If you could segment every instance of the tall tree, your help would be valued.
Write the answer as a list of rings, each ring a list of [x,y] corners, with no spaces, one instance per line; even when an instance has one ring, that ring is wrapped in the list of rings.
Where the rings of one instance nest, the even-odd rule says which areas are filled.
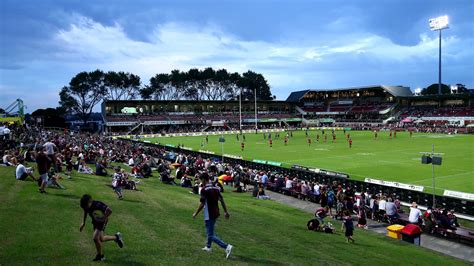
[[[421,92],[422,95],[434,95],[438,94],[438,89],[439,91],[438,85],[437,83],[431,85],[426,88],[424,88]],[[450,94],[451,92],[449,85],[441,84],[441,93],[444,94]]]
[[[240,86],[244,88],[243,97],[247,99],[253,99],[256,90],[256,96],[257,100],[273,100],[274,98],[271,93],[270,88],[267,81],[262,75],[249,70],[242,74],[242,78],[239,83]]]
[[[105,83],[105,76],[103,72],[99,70],[91,72],[81,72],[71,79],[69,86],[64,86],[60,92],[60,106],[65,110],[79,115],[85,124],[89,119],[95,105],[101,101],[107,94],[107,89]]]
[[[105,75],[105,84],[107,91],[107,99],[114,100],[128,100],[136,98],[136,97],[139,92],[140,87],[141,83],[140,81],[140,77],[131,73],[109,71]]]

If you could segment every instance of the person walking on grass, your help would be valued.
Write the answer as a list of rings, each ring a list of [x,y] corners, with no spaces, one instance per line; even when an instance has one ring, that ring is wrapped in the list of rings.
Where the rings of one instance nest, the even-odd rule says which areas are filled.
[[[117,232],[114,236],[104,235],[105,228],[107,224],[112,211],[105,203],[98,201],[93,200],[91,196],[87,194],[82,196],[80,201],[80,205],[84,212],[83,221],[80,227],[80,233],[84,229],[87,215],[91,216],[94,233],[93,231],[93,240],[95,244],[96,248],[97,254],[93,261],[101,261],[105,259],[103,251],[103,242],[111,241],[115,241],[120,248],[122,248],[124,244],[122,237],[120,232]]]
[[[233,246],[224,242],[217,237],[214,232],[215,224],[219,215],[219,208],[218,204],[219,200],[224,210],[226,220],[227,218],[228,220],[230,216],[223,198],[220,192],[219,188],[212,185],[209,180],[209,176],[207,173],[203,173],[200,177],[202,184],[200,203],[199,207],[193,215],[194,219],[204,208],[204,215],[205,225],[207,237],[207,241],[206,245],[202,250],[207,252],[211,252],[211,245],[213,241],[222,248],[225,249],[226,257],[228,259],[231,254]]]
[[[353,236],[354,227],[353,222],[353,220],[349,211],[347,209],[344,213],[343,221],[342,226],[345,233],[345,237],[347,238],[347,243],[351,242],[354,243],[355,243],[355,241],[352,236]]]
[[[35,158],[37,165],[39,175],[38,184],[40,188],[39,187],[39,192],[42,193],[46,193],[45,189],[47,185],[49,178],[48,174],[51,163],[51,161],[49,157],[43,152],[43,148],[42,146],[38,146],[36,150],[37,150],[36,158]]]

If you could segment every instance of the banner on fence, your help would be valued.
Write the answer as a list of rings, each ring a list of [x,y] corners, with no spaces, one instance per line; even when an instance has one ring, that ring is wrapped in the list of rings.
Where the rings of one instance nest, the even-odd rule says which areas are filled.
[[[365,178],[364,182],[365,181],[367,183],[376,184],[386,186],[400,188],[415,191],[423,192],[424,188],[424,186],[420,186],[408,184],[401,183],[397,182],[380,180],[371,178]]]
[[[472,201],[474,201],[474,194],[470,193],[456,191],[448,190],[444,190],[444,194],[443,195],[445,196],[457,198]]]

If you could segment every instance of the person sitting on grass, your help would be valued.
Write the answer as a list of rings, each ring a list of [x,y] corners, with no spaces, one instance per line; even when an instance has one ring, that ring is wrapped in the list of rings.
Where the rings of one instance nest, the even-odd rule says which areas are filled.
[[[123,198],[122,189],[123,177],[120,167],[116,166],[118,167],[115,167],[115,172],[113,176],[112,186],[114,191],[117,195],[119,200],[122,200]]]
[[[78,169],[78,173],[92,174],[93,172],[93,171],[90,167],[89,168],[86,164],[84,160],[80,160],[82,161],[79,163]]]
[[[190,188],[192,187],[192,181],[188,176],[187,174],[184,174],[181,179],[181,184],[180,182],[181,187]]]
[[[19,159],[19,163],[16,168],[15,175],[17,180],[26,180],[26,178],[30,177],[34,180],[32,181],[36,181],[36,179],[33,175],[33,169],[30,167],[28,168],[23,165],[25,159],[21,158]]]
[[[85,226],[87,215],[91,216],[94,233],[93,231],[93,238],[96,248],[97,254],[93,261],[101,261],[105,259],[103,251],[103,242],[111,241],[115,241],[120,248],[122,248],[124,244],[120,232],[117,232],[114,236],[104,235],[104,232],[110,216],[112,214],[112,210],[104,203],[99,201],[94,201],[90,195],[84,194],[80,201],[80,205],[84,212],[83,219],[82,223],[80,227],[80,232],[82,232]]]
[[[99,176],[107,176],[106,165],[105,160],[98,160],[96,164],[96,169],[95,174]]]
[[[260,183],[259,182],[258,187],[257,199],[262,199],[267,200],[265,199],[270,199],[270,197],[265,194],[265,192],[264,187],[262,183]]]
[[[147,162],[144,162],[141,167],[140,169],[140,173],[143,178],[147,178],[152,177],[152,170],[150,166]]]
[[[61,189],[65,189],[65,187],[60,184],[58,180],[62,178],[60,175],[61,174],[56,173],[53,171],[51,171],[48,175],[47,187]]]

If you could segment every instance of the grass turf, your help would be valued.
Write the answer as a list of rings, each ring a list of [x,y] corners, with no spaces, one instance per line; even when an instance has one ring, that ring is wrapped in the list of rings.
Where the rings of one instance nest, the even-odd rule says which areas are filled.
[[[474,135],[454,135],[415,133],[410,137],[408,132],[398,132],[397,137],[390,139],[388,132],[379,132],[378,139],[374,140],[373,132],[367,131],[348,131],[353,141],[351,150],[341,131],[336,131],[337,138],[336,143],[332,143],[331,132],[327,130],[328,140],[325,144],[322,137],[316,143],[316,134],[322,136],[321,131],[310,131],[309,133],[313,140],[312,145],[308,145],[304,131],[296,131],[286,147],[284,144],[282,132],[280,139],[273,139],[273,148],[269,147],[268,140],[264,140],[262,133],[256,134],[246,134],[245,151],[241,151],[240,144],[235,135],[227,135],[224,145],[224,153],[242,156],[246,160],[259,159],[280,162],[288,167],[295,164],[348,173],[351,179],[363,180],[367,177],[425,186],[425,192],[432,193],[432,165],[422,165],[420,152],[431,151],[433,143],[437,152],[444,153],[442,166],[435,166],[436,186],[437,194],[442,194],[445,189],[474,193],[474,183],[472,179],[474,172]],[[203,136],[197,137],[164,137],[147,139],[154,143],[159,142],[163,144],[181,144],[199,151]],[[221,145],[218,141],[219,136],[209,136],[209,143],[203,148],[221,154]]]
[[[79,227],[82,217],[79,201],[82,194],[87,193],[109,205],[113,212],[106,230],[110,235],[119,230],[124,235],[125,247],[120,249],[112,242],[105,243],[106,264],[133,264],[137,265],[162,264],[184,265],[263,264],[287,265],[332,264],[336,265],[383,263],[387,265],[461,265],[461,261],[370,232],[356,229],[355,234],[356,244],[347,244],[341,231],[334,235],[306,231],[305,225],[311,214],[271,201],[261,201],[251,198],[249,194],[223,193],[231,214],[231,220],[220,219],[216,229],[219,236],[235,246],[233,256],[226,262],[223,251],[214,245],[212,254],[200,251],[205,239],[202,214],[194,221],[191,216],[198,204],[198,196],[190,194],[186,189],[161,184],[156,178],[143,180],[139,187],[140,191],[125,191],[125,200],[119,202],[109,186],[110,178],[74,173],[72,180],[61,180],[66,190],[48,189],[48,194],[40,194],[34,182],[15,181],[12,175],[14,168],[0,167],[0,216],[0,240],[0,265],[33,264],[89,264],[95,254],[92,238],[92,227],[88,218],[86,229],[80,234]]]

